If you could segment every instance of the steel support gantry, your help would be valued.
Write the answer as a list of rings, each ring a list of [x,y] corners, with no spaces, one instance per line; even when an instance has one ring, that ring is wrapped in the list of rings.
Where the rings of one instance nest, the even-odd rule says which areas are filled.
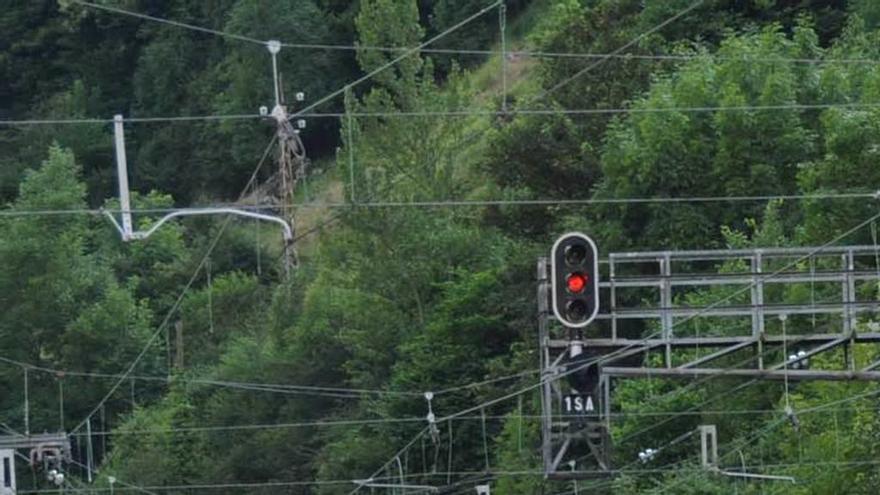
[[[858,319],[875,316],[880,308],[880,248],[876,246],[846,246],[840,247],[641,252],[609,254],[602,265],[601,308],[595,323],[583,334],[558,325],[549,308],[548,261],[541,258],[538,263],[538,310],[542,376],[542,453],[545,476],[556,479],[587,477],[567,468],[574,458],[588,453],[596,461],[589,474],[611,470],[610,422],[613,378],[650,377],[687,378],[722,376],[772,380],[880,380],[880,347],[869,362],[856,362],[855,346],[880,344],[880,325],[862,324]],[[564,409],[564,397],[573,392],[566,378],[579,364],[571,359],[573,347],[595,362],[599,381],[595,393],[596,410],[579,417]],[[803,365],[812,358],[841,350],[820,369],[808,369]],[[713,297],[693,297],[710,289],[718,293]],[[660,356],[648,361],[647,355]]]

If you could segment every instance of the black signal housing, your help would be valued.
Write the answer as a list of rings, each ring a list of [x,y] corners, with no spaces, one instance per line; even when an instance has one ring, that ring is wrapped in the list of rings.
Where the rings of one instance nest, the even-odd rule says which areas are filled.
[[[595,242],[585,234],[574,232],[561,236],[555,243],[551,251],[552,293],[552,305],[555,317],[564,325],[571,328],[583,328],[595,319],[599,308],[599,285],[598,252]]]

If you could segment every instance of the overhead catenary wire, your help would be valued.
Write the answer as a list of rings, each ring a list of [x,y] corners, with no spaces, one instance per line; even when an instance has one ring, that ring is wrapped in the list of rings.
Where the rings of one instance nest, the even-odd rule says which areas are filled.
[[[594,360],[580,364],[574,368],[558,374],[552,377],[543,378],[536,383],[527,386],[516,391],[481,403],[476,405],[445,416],[435,418],[431,420],[431,424],[437,424],[446,422],[486,408],[529,392],[543,386],[546,382],[564,377],[577,372],[599,361],[599,358]],[[399,456],[405,452],[419,440],[430,429],[430,425],[424,428],[418,433],[400,450],[390,459],[378,469],[367,479],[371,479],[386,468]],[[365,484],[360,484],[348,494],[353,495],[359,491]]]
[[[591,53],[533,50],[506,50],[443,48],[425,48],[419,50],[424,53],[447,55],[504,56],[536,58],[607,59],[625,59],[664,61],[687,61],[706,56],[722,60],[757,62],[774,64],[779,63],[818,64],[827,63],[852,64],[880,64],[880,60],[869,58],[841,58],[823,59],[803,57],[752,57],[720,56],[716,54],[674,54]],[[258,45],[267,45],[269,41],[239,34],[159,17],[117,7],[80,0],[71,0],[72,3],[104,11],[185,29]],[[296,49],[342,51],[350,52],[359,51],[370,51],[392,53],[406,52],[407,47],[366,45],[358,43],[303,43],[281,40],[281,47]]]
[[[151,495],[158,495],[155,491],[122,480],[118,477],[115,477],[115,482],[120,484],[128,491],[134,491]],[[80,466],[96,476],[98,475],[97,470],[90,466],[79,462],[71,458],[67,462]],[[91,492],[92,488],[79,489],[73,490],[77,492]],[[116,488],[117,491],[122,491],[118,488]]]
[[[638,43],[638,42],[672,23],[704,4],[705,0],[697,0],[684,9],[677,12],[672,16],[666,19],[662,22],[645,31],[625,44],[612,51],[609,55],[615,55],[623,52]],[[611,58],[605,57],[598,60],[538,94],[534,99],[541,100],[554,93],[564,86],[581,77]]]
[[[688,113],[781,111],[802,111],[836,109],[873,109],[880,108],[880,103],[862,102],[841,102],[839,103],[800,103],[757,105],[740,105],[644,107],[640,106],[613,108],[511,108],[507,110],[497,109],[466,109],[394,111],[329,112],[319,112],[307,111],[314,107],[302,110],[291,117],[308,118],[396,118],[508,116],[523,115],[563,115],[576,116],[594,115]],[[122,120],[126,123],[150,123],[237,120],[266,120],[265,116],[255,114],[217,115],[134,117],[127,117]],[[34,119],[0,120],[0,126],[76,125],[112,124],[113,119],[87,118],[78,119],[63,118],[40,118]]]
[[[245,490],[261,488],[271,488],[315,486],[324,486],[341,485],[350,486],[354,480],[314,480],[310,481],[277,481],[226,483],[200,484],[196,483],[190,484],[166,485],[147,486],[143,487],[137,486],[115,487],[114,489],[101,487],[91,487],[79,489],[57,489],[18,490],[17,494],[21,495],[28,494],[79,493],[99,493],[131,491],[137,491],[150,493],[157,492],[168,492],[198,490]]]
[[[115,491],[126,491],[149,490],[162,492],[188,490],[244,490],[260,488],[307,486],[345,486],[361,480],[336,479],[336,480],[246,482],[239,483],[189,484],[163,485],[142,487],[116,487]],[[880,465],[880,461],[872,459],[859,459],[850,461],[820,461],[796,463],[781,463],[758,465],[745,465],[746,469],[751,470],[763,468],[825,467],[870,466]],[[645,475],[683,472],[696,473],[706,471],[701,467],[679,468],[660,467],[654,468],[619,470],[612,470],[612,474]],[[107,487],[90,487],[84,488],[18,490],[19,494],[35,494],[84,493],[105,493],[111,490]],[[544,475],[542,471],[493,471],[490,476],[520,476],[527,477]],[[405,478],[425,476],[438,477],[447,476],[448,472],[439,471],[405,475]],[[487,473],[479,471],[457,471],[450,474],[464,476],[486,476]],[[374,481],[389,481],[400,480],[399,476],[376,477]],[[586,470],[574,472],[578,474],[597,475],[606,471]]]
[[[779,417],[768,424],[764,427],[750,435],[749,436],[738,439],[735,443],[738,447],[730,449],[727,453],[720,455],[718,459],[720,461],[735,452],[744,445],[747,445],[756,440],[771,430],[776,428],[788,420],[784,417]],[[674,480],[668,485],[663,486],[658,493],[665,493],[673,487],[692,477],[696,472],[687,477],[680,477]],[[702,471],[707,472],[704,468]]]
[[[661,427],[682,416],[690,414],[707,415],[721,415],[734,414],[734,411],[702,411],[698,409],[758,383],[760,379],[752,379],[712,396],[691,407],[684,411],[672,411],[656,414],[665,418],[659,421],[654,421],[648,426],[627,434],[618,440],[621,443],[627,442],[638,436]],[[735,363],[725,368],[717,375],[709,375],[688,383],[685,387],[680,387],[658,397],[651,397],[652,402],[665,401],[680,395],[697,386],[718,378],[727,377],[723,371],[733,369],[752,360],[759,356],[764,356],[772,351],[768,346],[757,356],[751,356],[741,361]],[[783,410],[773,409],[765,411],[761,414],[781,414]],[[619,413],[623,416],[642,416],[646,414]],[[633,461],[630,465],[637,463],[639,461]]]
[[[408,49],[399,56],[347,84],[342,88],[335,91],[319,99],[315,102],[294,113],[290,117],[291,119],[299,117],[312,111],[325,103],[334,99],[375,76],[393,66],[422,49],[430,45],[452,33],[498,7],[503,1],[497,0],[427,40],[415,47]]]
[[[122,120],[126,123],[152,123],[175,122],[217,121],[238,120],[249,120],[266,119],[266,117],[258,114],[216,114],[212,115],[174,116],[140,117],[127,117]],[[111,124],[115,120],[111,118],[39,118],[35,119],[0,120],[0,126],[23,126],[46,125],[76,125],[81,124],[85,125],[106,124]]]
[[[257,205],[249,204],[224,203],[178,208],[133,208],[125,211],[140,214],[163,214],[210,208],[225,208],[232,207],[245,210],[263,211],[282,208],[301,209],[351,209],[355,206],[361,208],[452,208],[504,206],[525,207],[608,205],[627,204],[713,203],[731,203],[783,201],[866,199],[880,199],[880,191],[862,191],[858,192],[832,192],[743,196],[691,196],[649,197],[620,197],[511,199],[440,200],[432,201],[367,201],[354,204],[346,202],[308,202],[278,205],[274,204]],[[98,208],[73,208],[69,209],[10,209],[0,210],[0,218],[11,218],[41,216],[90,215],[99,216],[107,213],[118,214],[122,210]]]
[[[275,384],[192,378],[188,378],[177,375],[166,376],[109,374],[71,371],[44,369],[37,370],[52,374],[57,374],[72,377],[81,377],[113,379],[125,378],[129,380],[148,381],[167,383],[184,383],[217,387],[240,390],[292,395],[308,395],[341,398],[349,398],[367,395],[398,396],[417,396],[422,394],[414,392],[404,392],[376,389],[358,389],[352,388]],[[4,358],[0,357],[0,361],[9,362]],[[24,369],[36,369],[27,367]]]
[[[848,103],[797,103],[754,105],[724,105],[648,107],[640,106],[613,108],[543,108],[513,108],[507,111],[491,109],[433,110],[366,112],[354,112],[350,115],[355,118],[431,117],[509,116],[514,115],[590,115],[682,113],[737,112],[762,111],[783,111],[787,110],[802,111],[842,108],[858,109],[863,108],[880,108],[880,103],[862,102],[850,102]],[[314,112],[299,115],[306,118],[342,118],[348,114],[337,112]]]
[[[420,430],[417,434],[412,437],[411,440],[400,449],[385,463],[375,471],[367,478],[363,480],[358,480],[354,483],[357,485],[348,495],[352,495],[356,493],[372,480],[376,479],[377,476],[397,459],[424,436],[429,431],[429,427],[427,426]]]
[[[219,425],[209,425],[185,427],[136,429],[96,430],[91,432],[91,436],[140,436],[188,433],[221,432],[260,430],[336,427],[341,426],[361,426],[424,423],[425,417],[395,417],[367,419],[333,419],[282,423],[267,423]],[[751,415],[755,416],[779,414],[784,411],[777,409],[710,410],[700,410],[692,408],[684,411],[668,410],[663,411],[610,413],[611,418],[641,417],[688,416],[713,416],[718,417]],[[859,406],[845,407],[824,407],[820,410],[842,412],[863,410]],[[447,421],[471,421],[476,422],[485,419],[480,414],[470,416],[460,416]],[[581,415],[568,415],[563,414],[549,416],[553,419],[563,420],[581,418]],[[860,396],[839,401],[845,403],[880,393],[873,391]],[[509,415],[486,415],[485,420],[500,420],[509,419]],[[533,414],[521,415],[525,419],[539,419],[544,416]],[[86,433],[73,433],[72,437],[80,437],[90,435]],[[619,441],[624,442],[636,436],[632,434]],[[723,397],[713,397],[712,402]]]
[[[811,407],[799,409],[797,414],[806,414],[830,410],[839,410],[834,408],[837,406],[861,399],[880,394],[880,388],[854,396]],[[758,382],[758,379],[753,379],[723,393],[706,400],[694,407],[698,407],[715,401],[734,392],[742,389]],[[755,438],[761,435],[763,431],[773,428],[786,421],[786,417],[780,414],[780,417],[773,421],[766,427],[742,442],[744,444],[748,444]],[[620,441],[625,441],[669,422],[673,418],[670,418],[626,436]],[[778,414],[784,411],[775,410],[774,412]],[[766,348],[762,354],[767,352]]]
[[[59,369],[36,365],[8,358],[0,355],[0,362],[20,367],[24,370],[29,370],[57,376],[80,377],[114,379],[124,378],[145,381],[154,381],[170,383],[183,383],[278,393],[327,395],[344,398],[354,396],[369,395],[422,397],[424,392],[383,389],[372,389],[331,386],[303,385],[240,381],[189,377],[182,375],[158,375],[116,374]],[[453,386],[432,392],[437,396],[519,378],[540,373],[540,370],[535,369],[504,376],[490,378],[461,385]]]
[[[162,18],[145,14],[108,5],[90,2],[83,0],[69,0],[69,2],[83,6],[123,15],[191,30],[246,42],[262,45],[266,45],[268,40],[262,40],[251,37],[181,22]]]
[[[856,460],[854,461],[817,461],[790,463],[766,464],[751,466],[743,466],[731,470],[743,469],[748,470],[808,466],[843,466],[852,465],[856,466],[880,464],[878,460]],[[800,414],[806,414],[830,410],[840,404],[880,394],[880,389],[847,398],[822,404],[812,407],[798,410]],[[740,438],[736,442],[740,445],[747,445],[763,435],[770,430],[786,422],[785,417],[779,417],[761,429],[744,438]],[[691,469],[665,469],[657,469],[657,472],[673,472],[677,473],[688,472],[705,472],[705,468],[700,468],[696,471]],[[628,468],[639,461],[634,461],[619,469],[620,473],[637,474]],[[736,449],[731,449],[719,458],[723,459],[737,451]],[[681,479],[673,482],[673,486],[663,487],[661,493],[666,491],[676,484],[681,483]],[[681,460],[666,466],[667,467],[685,461]]]

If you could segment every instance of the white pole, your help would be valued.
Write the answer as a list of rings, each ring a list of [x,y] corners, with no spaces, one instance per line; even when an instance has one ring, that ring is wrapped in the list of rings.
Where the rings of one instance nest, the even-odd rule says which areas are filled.
[[[114,116],[114,127],[115,143],[120,206],[122,213],[122,237],[124,241],[131,240],[133,231],[129,191],[126,155],[123,124],[124,120],[122,115],[118,114]]]
[[[14,495],[16,492],[15,465],[15,451],[11,449],[0,450],[0,495]]]
[[[281,89],[279,83],[279,78],[277,64],[277,55],[281,49],[281,45],[280,41],[274,40],[267,41],[267,47],[272,56],[272,63],[274,87],[275,103],[276,107],[281,106]]]

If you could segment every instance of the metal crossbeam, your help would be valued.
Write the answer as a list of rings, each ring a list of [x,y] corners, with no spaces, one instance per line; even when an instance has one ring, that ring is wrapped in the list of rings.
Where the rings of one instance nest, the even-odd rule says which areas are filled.
[[[65,433],[47,434],[21,435],[8,435],[0,436],[0,449],[31,449],[40,447],[46,445],[59,445],[64,446],[65,451],[70,452],[70,443],[69,439]]]
[[[872,255],[878,252],[878,247],[873,245],[856,245],[852,246],[824,246],[819,253],[815,247],[781,247],[713,250],[650,251],[609,253],[608,261],[624,262],[655,261],[666,256],[675,261],[713,261],[748,258],[759,254],[766,258],[787,258],[792,259],[811,255],[815,257],[845,254],[849,252],[860,254]]]
[[[716,352],[700,358],[683,365],[678,367],[684,369],[691,368],[695,368],[701,365],[712,361],[719,358],[749,347],[754,346],[757,342],[757,338],[749,338],[749,339],[741,343],[729,346]]]
[[[666,340],[657,338],[645,339],[609,339],[599,338],[582,340],[584,348],[606,348],[643,347],[654,348],[669,344],[678,348],[707,347],[721,347],[747,343],[754,343],[758,340],[766,344],[780,344],[784,342],[813,343],[824,343],[837,340],[843,337],[839,332],[835,334],[791,334],[786,336],[765,334],[758,339],[751,336],[710,337],[683,337]],[[856,333],[852,337],[856,343],[875,343],[880,342],[880,332],[867,332],[865,333]],[[547,347],[558,349],[566,348],[570,345],[570,341],[559,339],[553,339],[546,342]]]
[[[849,303],[831,302],[817,303],[813,305],[807,304],[774,304],[752,305],[731,305],[715,307],[696,307],[680,306],[628,309],[617,308],[614,313],[601,313],[597,316],[597,320],[661,320],[668,316],[676,318],[711,317],[752,317],[758,309],[762,309],[764,314],[777,317],[783,315],[822,315],[845,314],[850,311],[857,313],[877,313],[880,309],[880,302],[871,301]]]
[[[874,371],[863,372],[822,370],[790,370],[709,368],[659,368],[637,367],[606,367],[601,370],[604,375],[616,377],[644,377],[695,378],[703,376],[725,376],[734,377],[757,378],[772,380],[824,380],[829,381],[880,380],[880,372]]]

